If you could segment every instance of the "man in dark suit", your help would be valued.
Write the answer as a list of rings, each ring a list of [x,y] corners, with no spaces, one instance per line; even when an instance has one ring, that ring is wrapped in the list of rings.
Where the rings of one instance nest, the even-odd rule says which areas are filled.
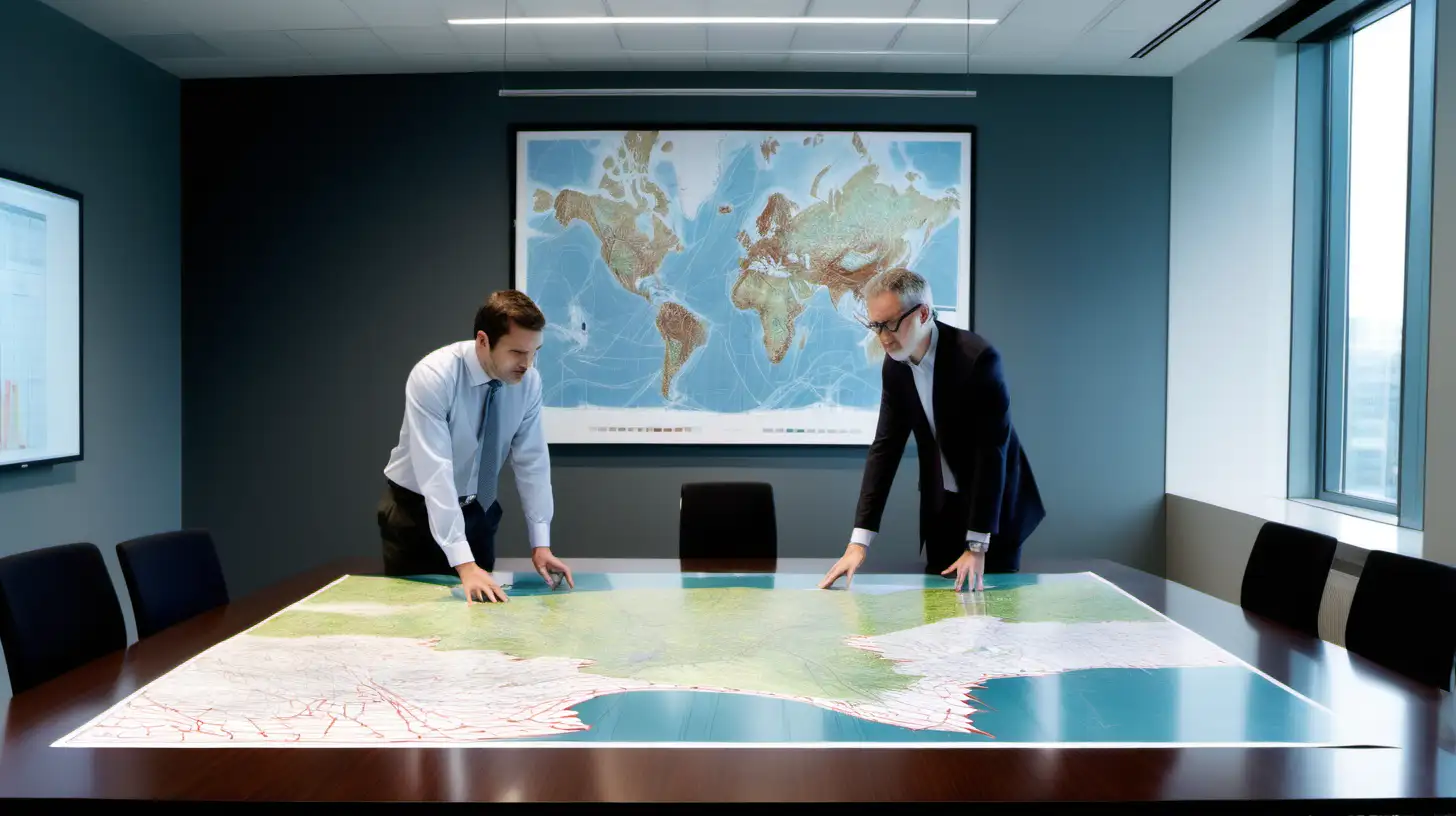
[[[845,553],[819,585],[826,589],[842,576],[849,582],[861,564],[874,537],[909,435],[914,432],[919,453],[920,535],[929,574],[955,575],[955,589],[982,590],[984,572],[1017,572],[1022,544],[1044,518],[1045,510],[1027,458],[1010,419],[1009,396],[998,352],[981,336],[934,320],[930,290],[923,277],[907,269],[898,268],[882,272],[866,284],[867,328],[875,334],[887,356],[882,367],[882,397],[875,437],[868,453],[854,529]]]

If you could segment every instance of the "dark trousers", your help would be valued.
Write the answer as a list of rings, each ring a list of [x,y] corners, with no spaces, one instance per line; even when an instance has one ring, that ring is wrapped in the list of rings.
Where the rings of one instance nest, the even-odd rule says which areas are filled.
[[[386,574],[393,576],[426,575],[456,575],[454,569],[431,532],[424,497],[386,479],[386,489],[377,511]],[[476,564],[486,571],[494,570],[495,554],[494,540],[502,513],[499,503],[495,501],[487,511],[473,500],[462,507],[467,537]]]
[[[923,544],[927,560],[926,573],[938,574],[956,561],[966,550],[966,521],[970,509],[968,499],[961,493],[945,492],[939,510],[932,513],[922,533]],[[1020,543],[1016,537],[997,533],[991,535],[985,562],[985,573],[1012,573],[1020,570]]]

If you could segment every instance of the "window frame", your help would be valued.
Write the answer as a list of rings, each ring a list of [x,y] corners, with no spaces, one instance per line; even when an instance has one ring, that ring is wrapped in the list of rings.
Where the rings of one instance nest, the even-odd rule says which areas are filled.
[[[1298,44],[1296,107],[1294,259],[1290,405],[1289,495],[1394,516],[1400,526],[1416,529],[1423,527],[1427,333],[1428,321],[1435,65],[1435,0],[1384,0],[1362,6],[1358,12],[1309,36]],[[1395,502],[1374,500],[1340,491],[1344,473],[1347,340],[1350,129],[1353,41],[1356,32],[1407,6],[1411,9],[1411,46],[1404,307],[1402,331],[1397,497]]]

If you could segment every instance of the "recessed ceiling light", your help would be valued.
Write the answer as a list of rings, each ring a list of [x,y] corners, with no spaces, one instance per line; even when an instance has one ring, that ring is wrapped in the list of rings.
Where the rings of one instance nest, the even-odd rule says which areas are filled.
[[[593,16],[589,17],[530,17],[464,18],[447,20],[452,25],[709,25],[717,24],[748,25],[916,25],[949,26],[994,25],[999,20],[986,18],[882,18],[860,17],[726,17],[722,16],[702,17],[619,17]]]

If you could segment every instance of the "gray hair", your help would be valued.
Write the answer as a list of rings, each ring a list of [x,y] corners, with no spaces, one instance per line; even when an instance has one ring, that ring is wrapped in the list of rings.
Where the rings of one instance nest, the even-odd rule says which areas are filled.
[[[868,281],[863,288],[863,299],[867,301],[880,294],[888,292],[897,295],[903,309],[907,309],[913,306],[924,305],[933,308],[933,300],[930,286],[924,277],[904,267],[897,267],[880,272]]]

